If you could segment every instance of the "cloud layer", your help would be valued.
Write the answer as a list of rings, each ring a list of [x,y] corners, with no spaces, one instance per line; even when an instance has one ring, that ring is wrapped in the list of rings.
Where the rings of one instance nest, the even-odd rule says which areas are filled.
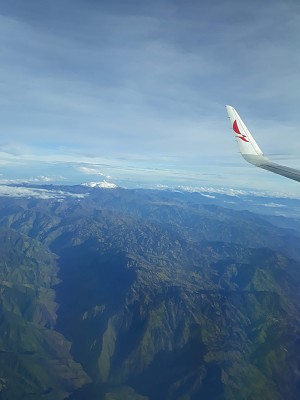
[[[5,155],[0,162],[6,179],[12,170],[6,170],[5,162],[15,165],[22,162],[33,168],[32,160],[58,162],[87,162],[92,166],[81,165],[77,173],[101,175],[102,170],[92,165],[106,163],[124,168],[129,179],[135,179],[135,173],[129,174],[130,166],[142,176],[146,168],[145,179],[149,179],[149,171],[158,169],[170,172],[170,178],[185,169],[203,185],[208,179],[213,185],[223,181],[240,186],[264,185],[268,181],[274,187],[280,180],[250,171],[247,180],[236,173],[236,168],[242,168],[243,162],[237,155],[234,141],[226,117],[224,104],[233,104],[244,118],[267,154],[275,154],[276,159],[283,159],[300,153],[299,129],[300,123],[299,105],[300,55],[299,49],[300,15],[296,1],[275,0],[242,2],[236,0],[204,2],[189,0],[185,2],[163,0],[158,2],[122,1],[101,2],[74,0],[45,2],[15,0],[4,5],[0,17],[1,151]],[[290,166],[300,167],[296,160],[289,159]],[[155,171],[151,179],[158,177]]]

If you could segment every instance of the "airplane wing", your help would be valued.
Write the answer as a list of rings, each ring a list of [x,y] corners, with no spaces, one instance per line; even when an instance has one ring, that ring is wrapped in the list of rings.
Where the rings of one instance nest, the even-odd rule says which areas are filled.
[[[300,170],[281,165],[273,162],[266,157],[264,155],[251,134],[237,112],[232,106],[226,105],[227,112],[230,120],[232,128],[235,134],[236,140],[238,144],[239,150],[245,160],[252,164],[256,166],[277,174],[281,175],[293,180],[300,182]]]

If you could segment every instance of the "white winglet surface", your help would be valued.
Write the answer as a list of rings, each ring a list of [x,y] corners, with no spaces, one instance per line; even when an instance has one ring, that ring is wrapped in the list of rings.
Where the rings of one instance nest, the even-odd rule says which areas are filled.
[[[284,166],[273,162],[263,155],[263,153],[255,141],[253,137],[240,117],[236,110],[230,105],[226,105],[226,109],[231,123],[231,126],[234,132],[236,140],[238,144],[239,150],[246,161],[254,165],[269,171],[286,177],[293,180],[300,182],[300,170]]]
[[[261,150],[255,141],[251,134],[235,109],[231,106],[227,105],[226,107],[228,115],[230,119],[232,128],[235,133],[235,135],[239,148],[239,149],[242,154],[263,155]]]

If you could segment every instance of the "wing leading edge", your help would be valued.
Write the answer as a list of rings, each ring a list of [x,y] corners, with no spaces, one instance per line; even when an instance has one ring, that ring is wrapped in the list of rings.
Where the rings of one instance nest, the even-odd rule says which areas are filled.
[[[228,115],[230,119],[232,128],[235,134],[236,139],[238,144],[239,150],[245,160],[252,164],[256,166],[277,174],[281,175],[290,179],[300,182],[300,170],[281,165],[273,162],[266,157],[264,155],[251,134],[235,109],[231,106],[227,105],[226,108]]]

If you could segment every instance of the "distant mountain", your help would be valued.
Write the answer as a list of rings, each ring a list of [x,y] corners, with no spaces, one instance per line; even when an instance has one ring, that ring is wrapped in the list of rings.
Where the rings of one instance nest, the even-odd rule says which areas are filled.
[[[0,197],[1,305],[0,324],[0,399],[67,399],[177,400],[220,399],[233,400],[248,399],[297,400],[300,394],[300,291],[300,233],[295,219],[258,215],[245,210],[235,210],[215,204],[200,194],[165,191],[106,189],[79,186],[58,188],[47,185],[48,198]],[[64,192],[63,198],[49,195]]]

